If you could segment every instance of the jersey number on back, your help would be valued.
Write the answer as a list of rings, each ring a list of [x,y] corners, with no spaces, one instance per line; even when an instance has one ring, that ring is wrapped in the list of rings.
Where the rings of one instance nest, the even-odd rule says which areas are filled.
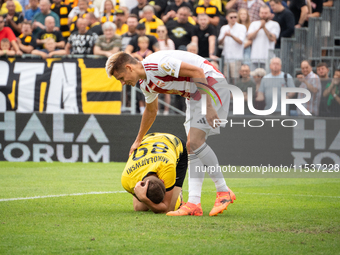
[[[165,143],[161,142],[156,142],[152,145],[153,147],[150,153],[157,154],[161,153],[165,153],[167,152],[169,148]],[[139,148],[139,149],[134,151],[132,159],[134,161],[136,161],[144,157],[145,157],[148,152],[148,149],[146,148]],[[137,152],[142,152],[143,150],[143,154],[140,156],[136,157]],[[144,145],[146,144],[143,144],[140,146]]]

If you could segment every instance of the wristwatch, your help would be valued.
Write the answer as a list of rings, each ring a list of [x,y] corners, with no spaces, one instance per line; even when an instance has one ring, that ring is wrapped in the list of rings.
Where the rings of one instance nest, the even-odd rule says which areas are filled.
[[[333,97],[336,98],[337,96],[336,92],[335,94],[334,92]]]

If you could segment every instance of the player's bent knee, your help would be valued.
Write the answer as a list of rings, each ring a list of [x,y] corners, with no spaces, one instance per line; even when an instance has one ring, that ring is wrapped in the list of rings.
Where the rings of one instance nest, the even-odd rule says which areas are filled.
[[[205,141],[203,138],[203,140],[201,139],[194,139],[190,141],[190,153],[194,153],[192,152],[194,151],[201,147],[202,145]]]

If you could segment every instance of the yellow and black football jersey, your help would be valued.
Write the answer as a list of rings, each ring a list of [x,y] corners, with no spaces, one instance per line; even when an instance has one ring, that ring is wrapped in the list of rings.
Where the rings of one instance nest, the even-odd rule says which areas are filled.
[[[122,174],[121,183],[125,190],[134,195],[134,188],[137,182],[141,181],[150,174],[156,174],[159,179],[163,180],[166,190],[169,191],[175,186],[182,186],[185,177],[187,166],[187,154],[185,144],[177,137],[173,135],[164,133],[151,133],[144,137],[141,144],[131,155]],[[179,185],[176,184],[180,181]]]

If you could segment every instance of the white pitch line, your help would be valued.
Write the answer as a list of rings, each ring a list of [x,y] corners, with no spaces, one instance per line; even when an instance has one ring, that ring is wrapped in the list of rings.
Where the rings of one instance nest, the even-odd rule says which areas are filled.
[[[40,196],[30,197],[12,198],[0,199],[0,202],[10,201],[23,200],[37,199],[44,198],[58,197],[73,196],[89,195],[96,194],[104,194],[121,193],[126,193],[126,191],[108,191],[104,192],[92,192],[80,193],[66,194],[52,195]]]

